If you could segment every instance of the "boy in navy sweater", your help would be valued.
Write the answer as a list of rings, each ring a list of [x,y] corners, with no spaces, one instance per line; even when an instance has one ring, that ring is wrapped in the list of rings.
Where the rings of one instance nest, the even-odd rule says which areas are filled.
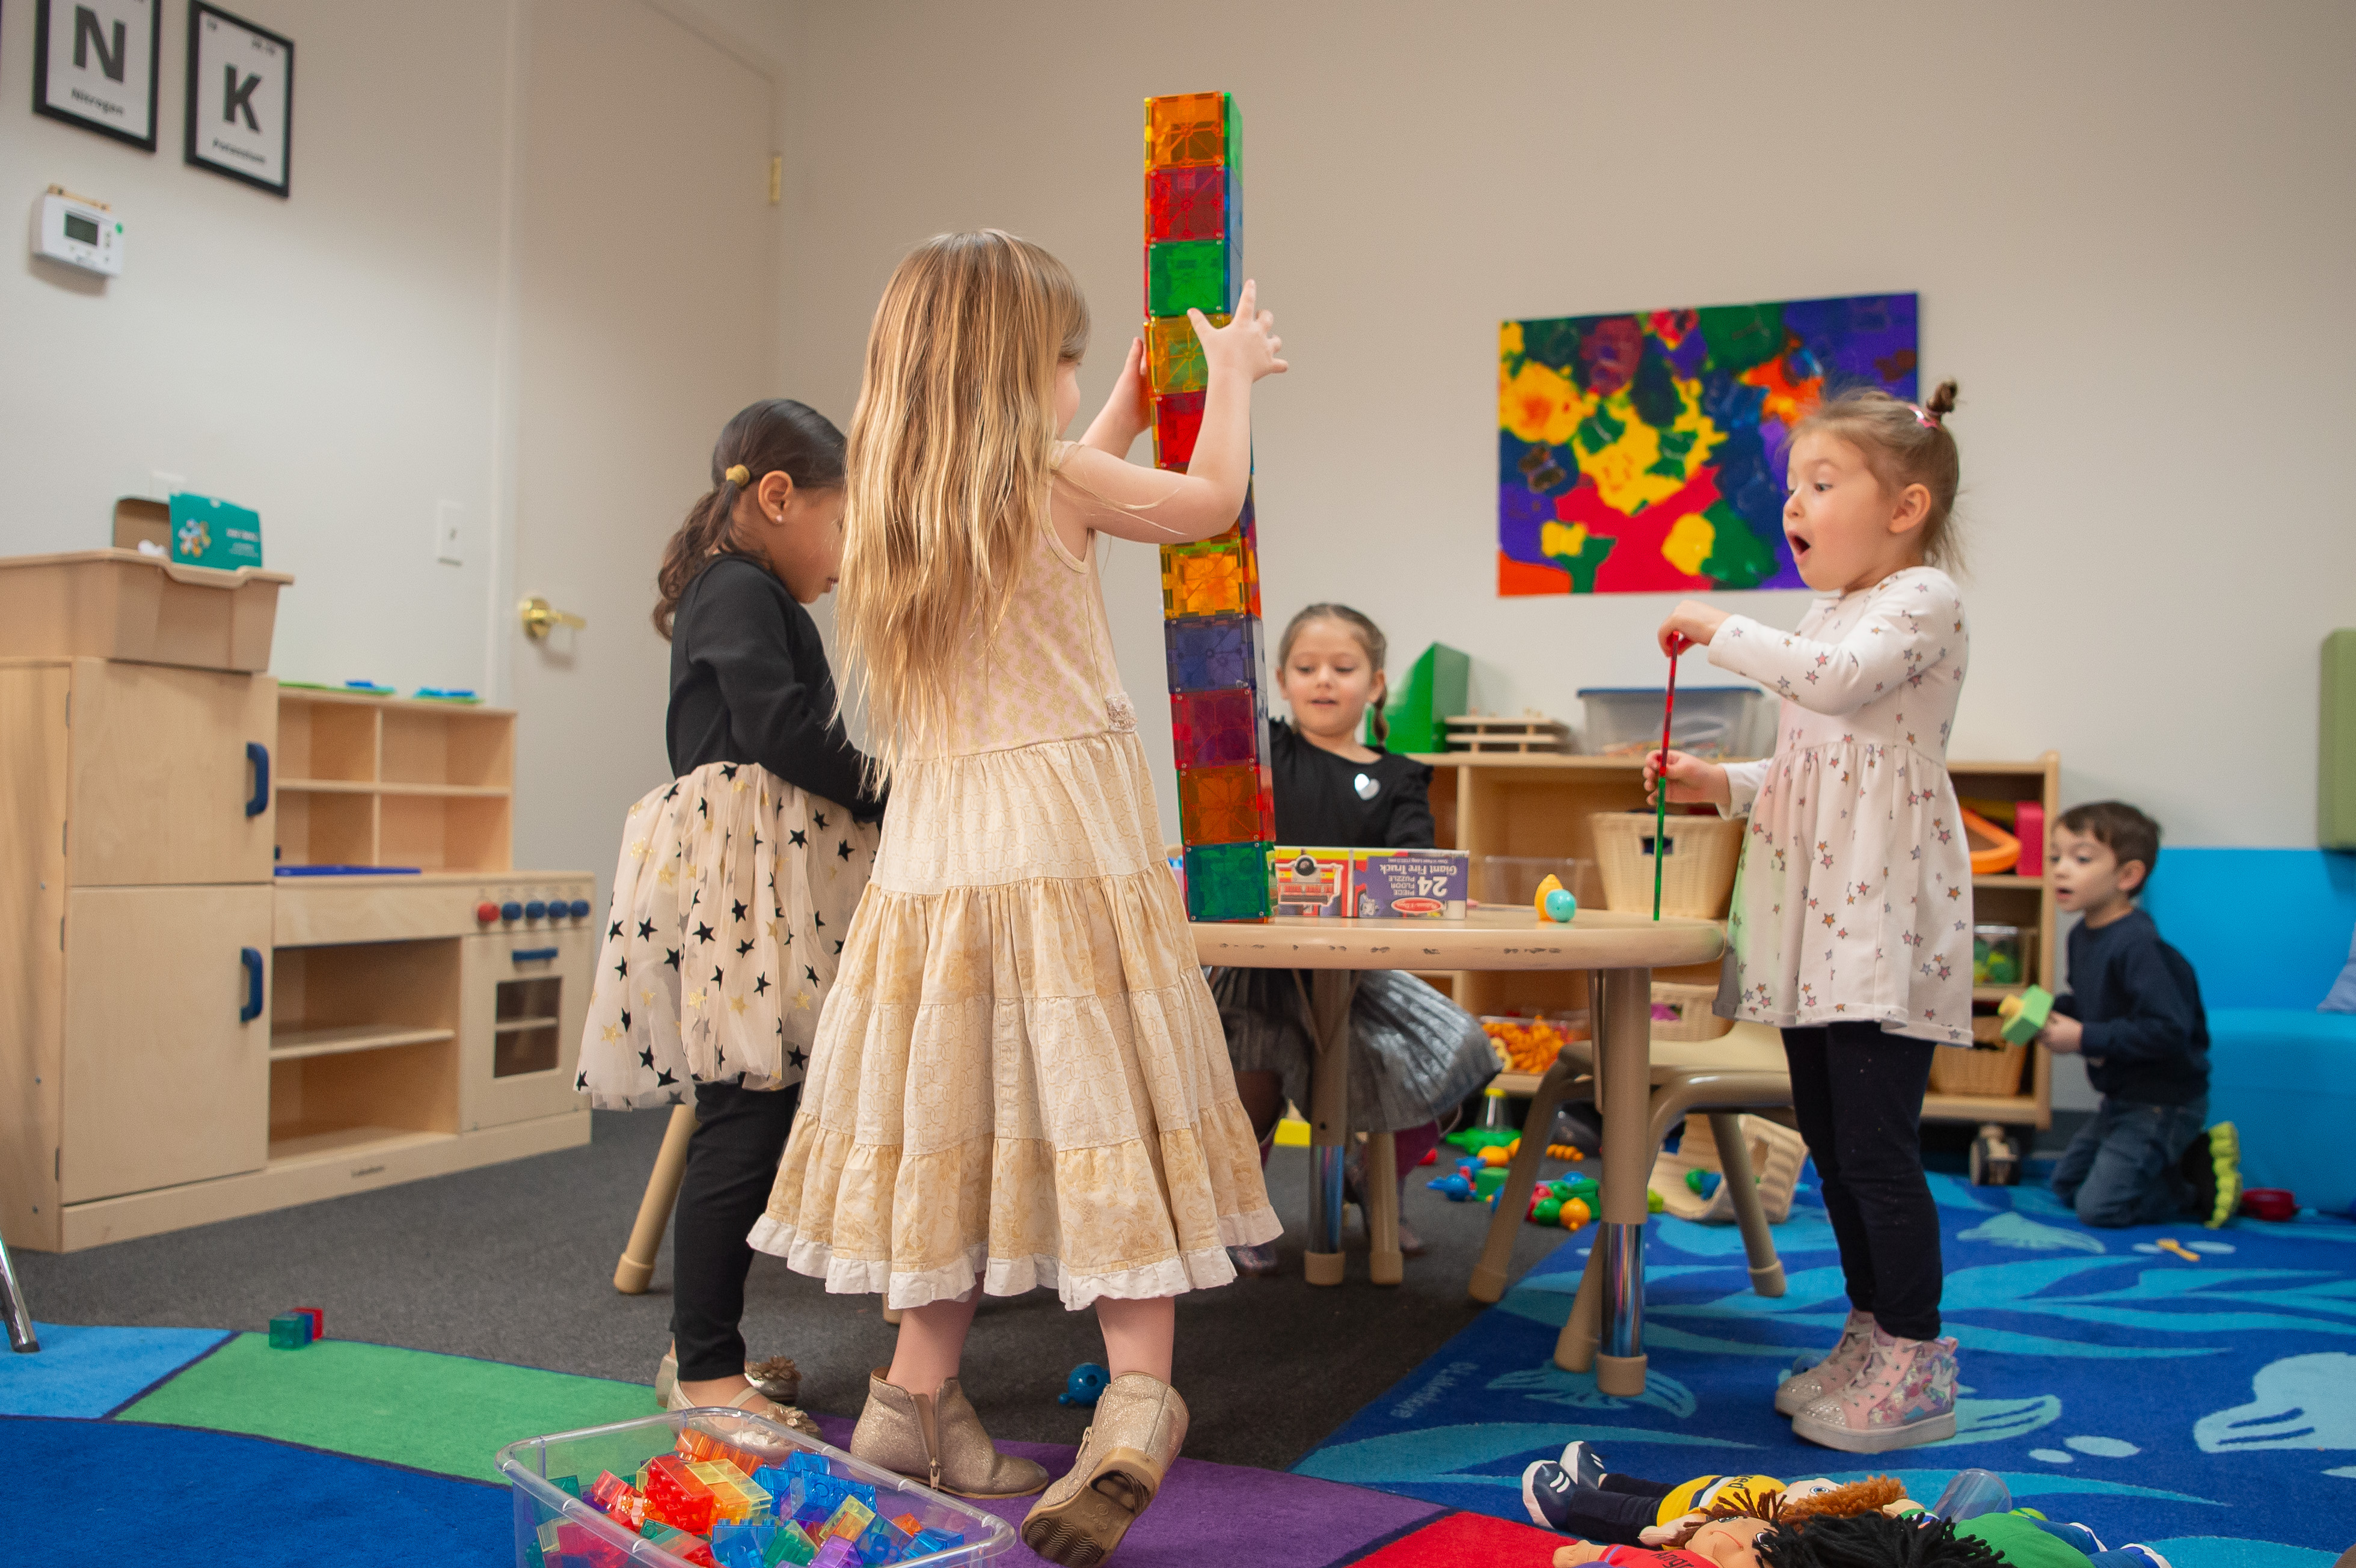
[[[2158,860],[2158,824],[2130,805],[2103,802],[2075,806],[2056,823],[2051,874],[2059,908],[2083,915],[2067,940],[2071,992],[2057,998],[2053,1018],[2039,1039],[2051,1051],[2083,1055],[2091,1083],[2104,1096],[2095,1116],[2075,1135],[2053,1170],[2051,1188],[2089,1226],[2119,1227],[2194,1217],[2213,1228],[2230,1219],[2239,1200],[2238,1145],[2232,1123],[2206,1129],[2209,1038],[2196,976],[2183,955],[2161,939],[2154,921],[2134,902]]]

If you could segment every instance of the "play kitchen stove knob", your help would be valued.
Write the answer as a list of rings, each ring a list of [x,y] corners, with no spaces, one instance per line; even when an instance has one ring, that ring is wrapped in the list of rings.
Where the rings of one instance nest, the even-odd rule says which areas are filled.
[[[500,916],[500,907],[498,903],[487,901],[479,903],[476,906],[475,914],[479,923],[487,924],[497,921]]]
[[[534,900],[524,904],[524,914],[527,919],[537,920],[547,916],[550,912],[549,907],[543,901]]]

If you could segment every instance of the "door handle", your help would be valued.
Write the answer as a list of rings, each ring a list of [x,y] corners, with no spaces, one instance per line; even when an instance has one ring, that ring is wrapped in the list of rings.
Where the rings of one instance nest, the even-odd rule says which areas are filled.
[[[560,955],[561,948],[552,947],[511,950],[511,961],[517,965],[530,963],[552,961]]]
[[[262,993],[264,968],[262,955],[257,949],[249,946],[241,948],[240,957],[246,977],[246,999],[240,1008],[239,1019],[241,1023],[252,1021],[260,1016],[263,1006]]]
[[[522,600],[519,606],[519,613],[525,634],[535,642],[544,640],[553,627],[561,625],[575,629],[585,629],[585,617],[554,609],[544,597],[533,596]]]
[[[249,817],[258,816],[268,810],[270,793],[270,754],[267,747],[259,741],[248,741],[245,745],[246,757],[254,769],[254,792],[245,804],[244,814]]]

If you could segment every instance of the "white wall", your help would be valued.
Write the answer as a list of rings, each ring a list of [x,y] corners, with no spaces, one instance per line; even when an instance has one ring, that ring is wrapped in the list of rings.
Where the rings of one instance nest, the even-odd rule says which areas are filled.
[[[0,267],[0,555],[95,548],[109,543],[112,504],[159,470],[261,511],[267,565],[295,573],[298,587],[281,596],[273,669],[292,678],[481,686],[495,533],[493,347],[498,325],[507,32],[506,7],[448,0],[359,6],[331,0],[273,0],[240,13],[296,40],[296,100],[291,198],[284,200],[182,163],[186,9],[167,5],[162,29],[157,150],[152,155],[29,112],[34,6],[0,6],[0,202],[22,215],[51,182],[111,203],[126,225],[126,272],[102,286],[18,251]],[[431,543],[435,504],[444,498],[466,507],[465,565],[437,566]]]
[[[1649,632],[1666,604],[1654,596],[1502,601],[1494,597],[1495,328],[1500,318],[1911,289],[1921,292],[1926,372],[1959,378],[1976,659],[1955,747],[1986,758],[2062,751],[2070,798],[2122,794],[2152,809],[2179,844],[2312,845],[2318,639],[2351,617],[2356,534],[2336,457],[2356,419],[2356,312],[2350,301],[2356,10],[2326,2],[2237,8],[2124,0],[1942,7],[1655,8],[1590,3],[1269,5],[1196,0],[1175,28],[1166,5],[805,5],[787,76],[789,247],[785,389],[847,420],[872,303],[905,245],[942,229],[995,224],[1040,240],[1079,272],[1098,316],[1090,400],[1106,388],[1138,311],[1141,97],[1226,87],[1245,112],[1248,251],[1296,367],[1255,405],[1263,574],[1272,623],[1312,598],[1342,598],[1373,613],[1406,658],[1437,638],[1473,654],[1480,705],[1576,718],[1580,686],[1659,683]],[[1152,551],[1116,546],[1107,578],[1126,681],[1143,699],[1162,688]],[[1740,608],[1791,624],[1804,597],[1729,595]]]

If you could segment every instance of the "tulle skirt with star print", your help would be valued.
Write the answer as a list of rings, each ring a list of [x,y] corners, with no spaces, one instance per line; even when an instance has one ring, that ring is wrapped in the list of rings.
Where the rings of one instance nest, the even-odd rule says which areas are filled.
[[[755,1090],[776,1090],[799,1083],[851,921],[873,869],[879,828],[854,821],[848,808],[795,787],[756,764],[713,763],[650,792],[629,809],[592,992],[576,1083],[597,1109],[630,1109],[680,1104],[694,1083],[726,1083]]]

